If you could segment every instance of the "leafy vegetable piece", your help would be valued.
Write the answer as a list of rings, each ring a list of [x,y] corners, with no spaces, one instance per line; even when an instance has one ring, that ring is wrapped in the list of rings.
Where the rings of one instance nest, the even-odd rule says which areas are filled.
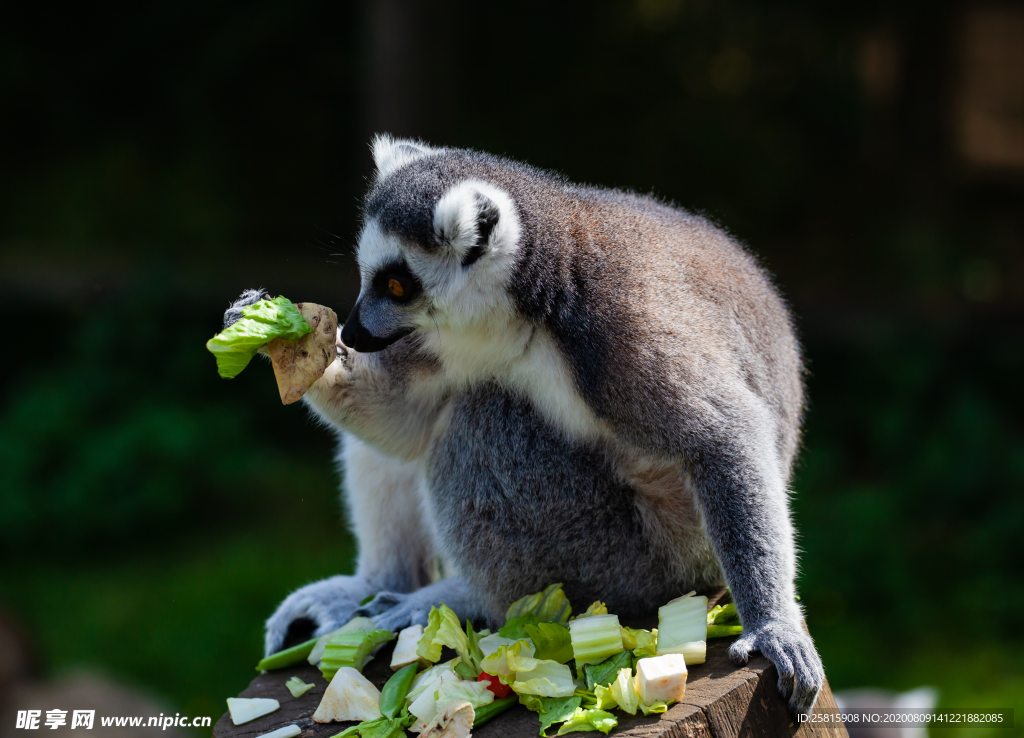
[[[511,646],[516,640],[511,638],[506,638],[497,633],[495,633],[479,639],[478,644],[482,654],[483,658],[490,656],[502,646]]]
[[[259,661],[256,667],[256,671],[266,671],[279,669],[288,667],[301,662],[306,659],[315,646],[317,639],[313,638],[308,641],[284,650],[278,652],[266,657]]]
[[[274,339],[296,340],[310,333],[312,329],[291,301],[282,296],[269,300],[263,300],[242,309],[242,318],[209,340],[206,345],[208,350],[216,356],[218,372],[225,379],[234,378],[244,369],[260,347]]]
[[[454,667],[455,673],[463,679],[468,680],[473,680],[479,675],[474,671],[473,667],[459,660],[458,660]]]
[[[544,697],[566,697],[574,695],[575,687],[569,667],[553,661],[545,660],[528,659],[534,668],[515,671],[515,680],[511,685],[513,690],[520,694],[532,694]]]
[[[687,665],[704,663],[706,651],[707,625],[707,597],[696,597],[692,592],[687,595],[674,599],[659,609],[659,621],[657,651],[658,656],[671,653],[681,653],[685,656]]]
[[[574,658],[569,629],[561,624],[543,622],[535,624],[526,624],[522,627],[535,646],[535,657],[539,659],[550,660],[563,664]]]
[[[595,707],[604,710],[616,709],[620,706],[612,694],[610,687],[606,687],[598,684],[595,688],[595,703],[591,708]]]
[[[295,699],[299,698],[315,686],[314,684],[306,683],[297,676],[293,676],[285,682],[285,686]]]
[[[651,657],[656,655],[657,641],[658,631],[655,629],[651,631],[640,629],[634,629],[626,627],[621,627],[624,648],[633,652],[637,658]]]
[[[436,703],[439,712],[450,700],[466,700],[475,708],[484,706],[494,701],[495,695],[488,689],[488,684],[483,682],[446,679],[437,692]]]
[[[280,708],[280,704],[276,699],[266,698],[227,698],[227,706],[233,725],[240,725],[273,712]]]
[[[522,702],[530,709],[538,713],[540,722],[540,729],[539,734],[546,737],[548,728],[553,724],[564,722],[572,717],[576,709],[580,707],[581,698],[577,696],[572,696],[560,698],[544,698],[529,696],[529,702]]]
[[[725,625],[738,624],[740,621],[738,612],[734,603],[729,603],[724,605],[717,605],[708,612],[707,617],[707,625]]]
[[[385,717],[363,722],[349,728],[333,738],[348,738],[358,736],[362,738],[405,738],[407,728],[415,721],[415,717],[405,712],[399,717],[392,719]]]
[[[583,675],[588,689],[593,690],[598,684],[606,687],[612,683],[621,669],[631,667],[632,659],[631,652],[623,651],[597,664],[588,664],[583,667]]]
[[[387,630],[361,630],[336,636],[329,641],[319,665],[321,672],[325,678],[330,681],[341,667],[351,667],[361,672],[368,654],[378,646],[396,638],[395,634]]]
[[[418,664],[414,663],[406,666],[394,673],[385,684],[381,692],[380,703],[380,711],[382,716],[386,718],[393,718],[405,707],[405,700],[416,675]]]
[[[424,722],[430,722],[438,711],[437,699],[442,688],[446,683],[461,681],[459,677],[451,670],[447,670],[441,674],[414,699],[409,706],[409,712]]]
[[[511,695],[504,698],[498,699],[491,703],[475,710],[476,716],[473,725],[474,728],[478,727],[494,717],[509,709],[518,703],[518,699],[515,695]]]
[[[588,710],[598,706],[595,692],[583,689],[577,687],[573,695],[581,697],[581,706]]]
[[[603,615],[608,614],[608,610],[606,604],[600,601],[595,601],[588,607],[586,611],[577,616],[574,620],[588,617],[596,615]]]
[[[743,625],[709,625],[707,628],[707,639],[723,637],[728,637],[742,634],[743,630]]]
[[[480,636],[474,631],[471,620],[466,619],[467,650],[471,665],[477,674],[481,669],[481,663],[484,657],[479,645]]]
[[[427,688],[436,689],[435,682],[444,674],[454,674],[453,668],[455,660],[453,660],[436,665],[418,674],[414,680],[409,692],[406,698],[408,702],[415,701]]]
[[[572,715],[562,726],[556,735],[559,736],[574,732],[584,732],[599,731],[606,735],[617,726],[617,719],[610,713],[597,709],[585,710],[581,708],[577,708]]]
[[[639,705],[640,699],[636,690],[634,677],[631,669],[626,668],[620,670],[615,679],[611,684],[609,688],[611,696],[620,708],[631,715],[635,715]]]
[[[533,614],[528,614],[506,620],[505,624],[498,630],[498,635],[505,638],[510,638],[516,640],[528,637],[525,631],[525,625],[532,624],[536,624],[540,622],[539,618]]]
[[[620,626],[617,615],[594,615],[573,620],[569,624],[571,636],[571,642],[577,667],[581,668],[584,664],[601,662],[609,656],[624,650]]]
[[[482,661],[481,665],[483,670],[492,675],[497,676],[502,684],[510,684],[515,678],[514,670],[509,663],[510,656],[513,662],[534,656],[534,649],[533,644],[526,640],[519,640],[508,646],[502,645],[493,653]]]
[[[506,620],[512,619],[531,614],[537,616],[539,622],[553,622],[564,623],[569,619],[572,609],[560,582],[549,586],[541,592],[526,596],[511,604],[506,614]]]
[[[447,646],[454,649],[466,663],[470,663],[467,636],[463,630],[457,615],[448,607],[443,604],[438,608],[432,607],[428,616],[428,623],[417,648],[417,653],[423,658],[430,662],[436,662],[440,659],[442,647]]]

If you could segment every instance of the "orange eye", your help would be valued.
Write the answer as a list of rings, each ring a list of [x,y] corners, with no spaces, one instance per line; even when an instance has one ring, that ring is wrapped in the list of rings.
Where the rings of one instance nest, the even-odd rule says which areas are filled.
[[[400,282],[393,278],[388,280],[388,289],[391,294],[397,297],[402,297],[404,294],[404,288]]]

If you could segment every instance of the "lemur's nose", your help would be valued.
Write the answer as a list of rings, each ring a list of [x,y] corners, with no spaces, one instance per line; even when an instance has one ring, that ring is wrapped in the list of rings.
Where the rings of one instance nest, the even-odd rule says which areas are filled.
[[[350,313],[341,333],[341,339],[344,345],[362,353],[372,353],[381,351],[397,341],[413,332],[413,328],[402,328],[385,337],[377,336],[364,326],[359,316],[362,301],[358,301]]]

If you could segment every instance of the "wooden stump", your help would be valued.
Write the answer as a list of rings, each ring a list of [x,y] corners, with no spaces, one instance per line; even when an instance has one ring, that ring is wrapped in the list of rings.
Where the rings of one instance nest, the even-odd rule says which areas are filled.
[[[634,716],[615,710],[620,725],[610,735],[637,738],[719,738],[750,737],[847,738],[847,731],[839,724],[798,724],[789,716],[786,704],[778,694],[776,669],[763,656],[755,655],[745,667],[735,667],[728,656],[728,648],[734,638],[709,640],[706,663],[690,667],[685,699],[660,715]],[[302,663],[299,667],[260,674],[239,697],[272,697],[281,703],[281,710],[240,726],[233,725],[226,713],[214,726],[214,738],[252,738],[295,722],[302,730],[301,738],[331,738],[353,723],[316,724],[311,718],[327,686],[318,669]],[[522,707],[516,706],[472,732],[477,738],[535,738],[539,733],[538,716]],[[393,643],[386,645],[374,660],[365,667],[365,675],[380,689],[392,673],[388,666],[393,648]],[[293,698],[283,684],[293,674],[316,686],[300,698]],[[837,709],[827,681],[820,695],[815,709]],[[651,628],[654,621],[628,625]]]

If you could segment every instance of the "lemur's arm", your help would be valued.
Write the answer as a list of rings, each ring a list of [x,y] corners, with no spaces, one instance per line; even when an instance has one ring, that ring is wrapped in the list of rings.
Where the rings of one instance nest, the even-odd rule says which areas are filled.
[[[809,713],[824,681],[824,670],[810,636],[805,630],[801,611],[795,601],[794,580],[796,572],[795,547],[783,471],[778,456],[767,409],[752,402],[746,413],[733,415],[733,421],[721,419],[703,428],[700,440],[688,453],[703,520],[724,571],[744,627],[744,634],[730,647],[730,654],[737,663],[744,664],[753,650],[761,651],[779,671],[779,690],[796,713]]]
[[[339,358],[329,366],[327,374],[306,393],[307,404],[342,435],[341,459],[345,469],[345,493],[350,522],[359,547],[357,570],[353,576],[336,576],[304,586],[287,597],[266,624],[265,653],[273,653],[288,644],[330,632],[349,621],[363,599],[382,591],[406,593],[428,582],[426,572],[433,550],[430,534],[419,513],[420,462],[416,457],[425,446],[433,415],[423,403],[408,402],[408,372],[421,366],[405,360],[401,372],[390,373],[388,363],[350,352],[339,344]],[[248,290],[224,313],[225,328],[240,318],[242,308],[270,296],[263,290]],[[384,454],[352,433],[393,451],[409,461]]]

